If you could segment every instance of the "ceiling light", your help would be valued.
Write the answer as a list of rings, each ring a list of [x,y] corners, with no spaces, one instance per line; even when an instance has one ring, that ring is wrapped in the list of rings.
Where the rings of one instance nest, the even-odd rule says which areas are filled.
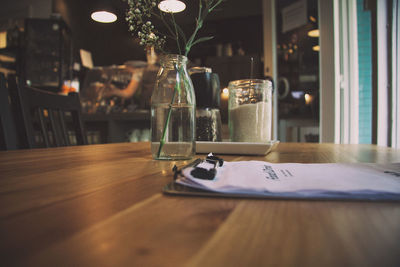
[[[317,21],[315,17],[313,16],[309,16],[310,21],[314,22],[315,23]]]
[[[312,47],[313,51],[320,51],[320,46],[318,45],[316,45]]]
[[[308,32],[308,36],[311,37],[317,37],[321,36],[319,34],[319,29],[313,29],[315,30],[311,30]]]
[[[169,13],[177,13],[183,11],[186,7],[186,6],[182,1],[176,0],[164,0],[159,3],[158,7],[161,11]]]
[[[104,11],[104,10],[102,11],[96,11],[91,14],[91,18],[95,21],[102,23],[111,23],[116,21],[117,20],[117,16],[115,14],[108,11]]]

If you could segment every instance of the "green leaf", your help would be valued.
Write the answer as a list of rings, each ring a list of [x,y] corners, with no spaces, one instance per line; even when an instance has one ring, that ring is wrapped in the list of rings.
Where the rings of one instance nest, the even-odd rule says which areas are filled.
[[[223,2],[226,2],[223,0],[218,0],[213,6],[209,8],[209,12],[211,13],[215,8]]]
[[[193,42],[192,45],[193,47],[195,44],[199,44],[198,43],[210,40],[214,38],[213,36],[208,36],[210,37],[202,37]]]

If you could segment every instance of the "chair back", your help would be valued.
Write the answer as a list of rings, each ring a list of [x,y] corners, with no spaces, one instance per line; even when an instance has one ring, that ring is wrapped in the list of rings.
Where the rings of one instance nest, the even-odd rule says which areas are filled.
[[[78,93],[71,93],[67,96],[61,95],[27,86],[19,85],[13,78],[13,81],[9,81],[16,90],[16,94],[14,96],[20,103],[21,114],[19,115],[21,122],[20,128],[23,133],[24,144],[29,148],[48,147],[53,147],[75,145],[83,145],[87,144],[87,140],[81,116],[81,105]]]
[[[11,105],[10,101],[9,92],[4,74],[0,72],[0,150],[12,150],[17,148],[17,143],[16,130],[14,120],[11,109]]]

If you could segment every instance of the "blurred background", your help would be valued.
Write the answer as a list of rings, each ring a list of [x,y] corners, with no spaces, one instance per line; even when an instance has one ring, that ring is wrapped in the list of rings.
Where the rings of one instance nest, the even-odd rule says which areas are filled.
[[[190,66],[202,66],[210,68],[219,75],[221,98],[220,110],[226,138],[227,108],[227,86],[230,81],[249,77],[253,67],[253,78],[271,78],[274,82],[274,139],[290,142],[316,142],[320,141],[339,142],[376,143],[379,121],[377,116],[378,60],[378,22],[382,19],[394,27],[390,17],[395,1],[354,0],[334,5],[335,1],[301,0],[251,0],[226,0],[207,19],[198,36],[215,36],[212,40],[196,45],[189,54]],[[126,2],[114,0],[26,0],[14,1],[6,0],[1,3],[0,16],[0,71],[6,75],[16,74],[22,82],[35,87],[59,93],[80,92],[85,125],[90,143],[100,143],[149,140],[149,100],[158,67],[148,68],[149,53],[129,31],[125,16],[127,6]],[[186,9],[174,16],[185,32],[192,29],[198,8],[198,1],[185,0]],[[128,100],[112,94],[105,84],[118,89],[126,88],[132,77],[132,73],[139,73],[140,85],[134,96]],[[106,9],[115,13],[118,19],[112,23],[100,23],[91,19],[91,13],[99,9]],[[383,3],[388,16],[380,18],[379,6]],[[357,121],[356,130],[352,130],[347,118],[352,118]],[[389,65],[393,62],[388,53],[383,60]],[[345,87],[358,93],[348,96]],[[341,17],[334,17],[334,10],[340,10]],[[391,118],[395,117],[396,110],[390,110]],[[339,102],[339,109],[332,109]],[[342,94],[334,96],[334,90]],[[398,129],[397,118],[396,125],[390,127]],[[336,118],[343,121],[338,125]],[[329,84],[330,76],[334,81]]]

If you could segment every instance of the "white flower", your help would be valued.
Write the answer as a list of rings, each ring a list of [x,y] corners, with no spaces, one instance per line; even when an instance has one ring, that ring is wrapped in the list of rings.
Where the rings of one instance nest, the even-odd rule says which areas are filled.
[[[140,45],[154,45],[158,49],[162,50],[167,38],[165,33],[160,33],[156,26],[152,20],[154,17],[165,21],[163,22],[169,24],[175,24],[175,21],[171,22],[163,19],[165,14],[160,14],[161,17],[157,16],[156,12],[160,12],[156,6],[159,1],[155,0],[123,0],[127,2],[129,7],[126,14],[126,20],[128,23],[128,29],[139,37]],[[204,10],[210,12],[217,5],[224,0],[198,0],[200,10],[203,3],[206,7],[212,7],[210,10]],[[179,48],[179,41],[186,42],[179,33],[174,34],[172,31],[168,37],[178,42],[178,46]],[[197,24],[195,34],[200,27],[201,29],[203,17],[196,18]],[[193,44],[193,40],[191,40],[186,48],[186,51],[181,51],[187,54]],[[204,13],[199,10],[199,15]]]

